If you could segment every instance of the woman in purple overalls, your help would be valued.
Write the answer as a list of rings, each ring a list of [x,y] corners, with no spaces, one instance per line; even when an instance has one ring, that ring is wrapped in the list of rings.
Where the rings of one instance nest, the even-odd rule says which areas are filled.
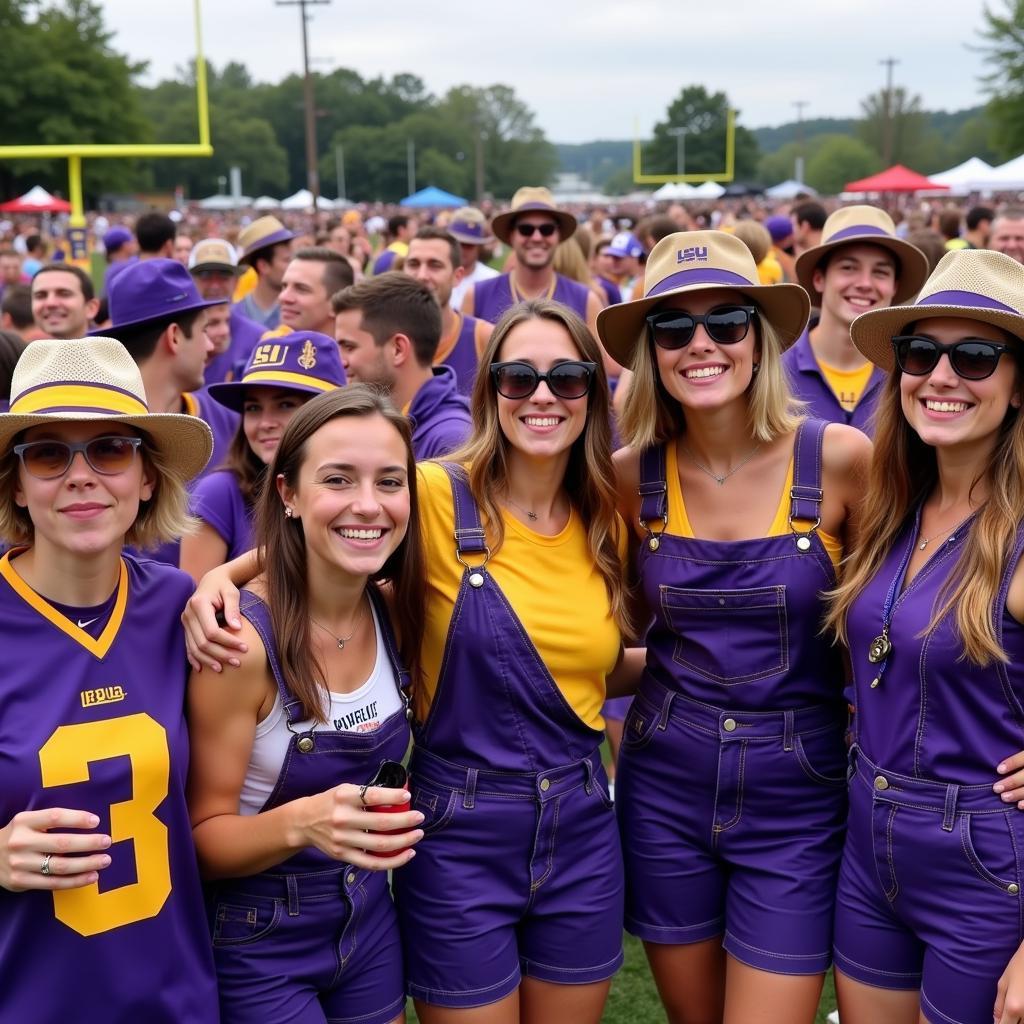
[[[419,680],[414,688],[417,724],[412,762],[413,807],[426,816],[415,859],[394,876],[408,981],[422,1023],[549,1021],[598,1024],[612,977],[622,962],[622,865],[619,841],[599,750],[606,677],[616,686],[642,659],[622,657],[625,593],[621,574],[627,531],[616,513],[610,462],[609,398],[597,344],[580,318],[558,303],[538,300],[521,304],[501,318],[484,352],[473,396],[474,442],[451,462],[419,465],[419,494],[427,574],[426,622]],[[193,636],[204,634],[214,642],[193,652],[208,662],[230,661],[238,639],[204,621],[197,597]],[[200,587],[233,619],[233,596],[220,569]]]
[[[242,595],[243,632],[248,648],[237,673],[192,675],[189,703],[192,744],[191,811],[200,865],[210,885],[211,926],[224,1024],[343,1022],[381,1024],[404,1021],[404,984],[398,928],[384,871],[408,864],[423,816],[420,812],[370,813],[379,805],[399,806],[409,800],[404,789],[369,787],[384,762],[401,762],[409,746],[407,679],[389,621],[389,609],[400,632],[406,664],[416,664],[423,603],[422,562],[415,501],[415,472],[408,424],[383,397],[367,387],[355,385],[316,397],[296,413],[286,429],[269,470],[275,485],[264,490],[260,505],[261,572]],[[387,597],[374,581],[387,580]]]
[[[644,298],[603,310],[598,325],[607,351],[634,373],[620,426],[629,446],[616,454],[622,512],[637,530],[639,582],[649,618],[646,670],[626,723],[616,792],[626,869],[626,927],[643,940],[671,1024],[725,1020],[794,1023],[813,1021],[831,952],[834,895],[845,814],[845,710],[840,653],[822,633],[823,592],[832,587],[871,443],[856,429],[803,420],[791,403],[779,356],[800,335],[808,315],[808,296],[798,285],[761,286],[749,249],[733,236],[718,231],[669,235],[654,248],[647,265]]]
[[[314,331],[299,331],[256,345],[239,380],[211,385],[207,390],[212,399],[242,416],[225,465],[197,481],[192,492],[192,512],[201,523],[195,532],[181,539],[180,567],[197,580],[214,567],[253,548],[253,513],[270,464],[285,428],[295,411],[311,398],[347,383],[335,339]]]
[[[853,342],[866,357],[892,375],[882,396],[859,541],[836,597],[831,622],[849,643],[856,711],[851,767],[849,824],[839,884],[835,944],[837,991],[843,1024],[915,1024],[921,1019],[938,1024],[1018,1023],[1024,1015],[1024,902],[1024,825],[1010,781],[992,786],[993,762],[1019,748],[1024,730],[1024,525],[1024,419],[1021,415],[1024,342],[1024,268],[1006,255],[982,250],[947,253],[929,278],[915,304],[864,314],[852,325]]]

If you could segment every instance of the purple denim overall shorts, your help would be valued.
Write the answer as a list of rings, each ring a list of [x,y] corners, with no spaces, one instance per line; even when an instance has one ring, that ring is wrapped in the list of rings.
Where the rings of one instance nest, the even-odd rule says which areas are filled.
[[[790,518],[815,524],[808,532],[723,543],[665,533],[668,516],[666,448],[660,444],[641,455],[641,522],[649,532],[639,553],[639,575],[653,621],[647,639],[647,666],[625,728],[616,792],[627,879],[626,929],[648,942],[685,945],[724,935],[724,948],[738,960],[762,970],[786,974],[817,974],[827,969],[831,955],[834,897],[846,810],[843,675],[839,651],[821,634],[822,592],[835,585],[834,568],[818,533],[824,422],[807,420],[796,431]]]
[[[585,984],[609,979],[622,963],[623,882],[621,852],[598,747],[602,734],[588,727],[570,707],[487,567],[488,552],[479,512],[461,468],[446,464],[452,484],[456,518],[454,557],[465,566],[447,637],[436,693],[426,721],[417,726],[412,765],[413,807],[426,815],[416,857],[394,877],[410,995],[426,1003],[468,1008],[495,1002],[517,989],[523,974],[554,983]]]
[[[399,1015],[405,1002],[401,949],[397,922],[385,872],[372,872],[337,861],[309,846],[272,869],[253,876],[213,883],[210,893],[211,924],[223,1024],[369,1024],[387,1024]],[[411,737],[406,713],[408,673],[401,667],[385,604],[371,585],[369,590],[392,668],[401,689],[403,708],[386,719],[377,730],[366,732],[296,731],[309,718],[286,684],[281,671],[267,606],[255,595],[243,589],[240,610],[261,636],[293,737],[275,787],[262,811],[317,793],[344,782],[363,784],[373,778],[382,760],[403,760]]]
[[[1006,612],[1006,595],[1024,544],[1024,531],[1020,532],[992,611],[997,635],[1010,659],[981,667],[963,657],[953,612],[931,625],[970,533],[969,523],[959,526],[905,587],[903,579],[918,536],[919,510],[849,611],[848,631],[857,710],[851,766],[850,814],[837,902],[835,961],[837,968],[857,981],[884,988],[921,990],[922,1013],[935,1024],[969,1024],[991,1020],[997,981],[1023,939],[1021,891],[1024,879],[1024,814],[992,791],[997,762],[1024,746],[1024,628]],[[884,634],[890,651],[870,650]]]

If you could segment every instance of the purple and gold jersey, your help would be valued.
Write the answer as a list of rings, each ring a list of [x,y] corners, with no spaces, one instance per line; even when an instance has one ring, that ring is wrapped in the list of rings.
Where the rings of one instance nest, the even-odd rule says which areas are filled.
[[[511,276],[506,273],[494,278],[479,282],[474,287],[474,316],[496,324],[504,312],[518,301],[511,290]],[[576,312],[582,319],[586,320],[588,298],[591,293],[589,287],[556,273],[554,286],[548,297],[567,306]]]
[[[124,555],[113,610],[103,632],[95,639],[29,588],[16,573],[18,550],[0,558],[0,635],[5,658],[0,684],[0,823],[6,824],[19,811],[61,807],[89,811],[100,817],[99,830],[111,835],[110,862],[93,885],[66,891],[0,892],[0,1019],[7,1021],[144,1021],[148,1024],[214,1024],[219,1018],[213,964],[185,795],[189,748],[183,708],[187,671],[179,613],[193,586],[183,572]]]

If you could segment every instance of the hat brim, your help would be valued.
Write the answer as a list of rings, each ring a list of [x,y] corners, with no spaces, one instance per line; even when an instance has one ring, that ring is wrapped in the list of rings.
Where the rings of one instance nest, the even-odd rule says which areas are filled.
[[[495,242],[495,235],[489,234],[482,238],[454,230],[449,226],[446,230],[455,240],[463,244],[480,246],[489,244]]]
[[[511,235],[517,218],[533,213],[545,214],[554,218],[558,224],[559,229],[560,241],[565,241],[575,233],[578,225],[576,218],[567,212],[544,206],[533,206],[527,205],[512,211],[506,211],[493,216],[491,224],[491,230],[496,237],[507,244],[511,244]]]
[[[848,236],[838,240],[824,243],[809,249],[800,254],[795,261],[795,270],[798,283],[807,291],[815,305],[820,305],[821,295],[813,285],[814,272],[825,257],[839,248],[852,245],[872,245],[888,250],[899,260],[899,275],[893,301],[898,304],[913,299],[921,289],[930,274],[930,266],[924,253],[911,243],[885,235],[866,234]]]
[[[786,349],[798,339],[806,326],[810,312],[810,300],[804,289],[794,284],[756,285],[725,285],[704,283],[666,291],[654,296],[610,306],[600,311],[597,320],[598,334],[606,350],[622,366],[631,368],[638,345],[645,339],[647,313],[671,296],[726,288],[750,299],[779,335],[782,348]]]
[[[286,229],[282,229],[274,232],[259,240],[245,250],[239,257],[239,264],[251,265],[252,259],[265,249],[281,243],[293,240],[297,236],[292,232]]]
[[[333,390],[338,386],[327,382],[323,388],[302,385],[294,382],[268,380],[248,381],[241,380],[211,384],[205,389],[210,397],[226,408],[241,413],[243,409],[245,391],[254,388],[268,388],[292,391],[307,394],[311,397]]]
[[[851,337],[854,345],[870,362],[891,373],[896,367],[891,340],[911,324],[922,320],[943,317],[961,318],[987,324],[1005,331],[1021,340],[1024,346],[1024,316],[996,309],[985,309],[972,306],[937,305],[891,307],[869,311],[857,317],[851,325]]]
[[[216,261],[205,261],[188,268],[190,274],[206,271],[213,270],[219,271],[236,276],[244,271],[244,267]]]
[[[91,421],[115,423],[136,428],[149,436],[169,466],[181,474],[182,479],[187,482],[200,473],[208,463],[213,451],[213,437],[209,426],[199,417],[182,414],[115,415],[78,412],[45,414],[5,414],[0,417],[0,450],[8,450],[11,442],[19,433],[30,428],[47,424]]]
[[[165,321],[172,324],[176,317],[182,314],[213,306],[229,304],[231,300],[227,298],[209,300],[202,300],[155,316],[151,315],[138,319],[121,322],[89,331],[86,337],[112,337],[119,340],[118,332],[137,327],[147,323]]]

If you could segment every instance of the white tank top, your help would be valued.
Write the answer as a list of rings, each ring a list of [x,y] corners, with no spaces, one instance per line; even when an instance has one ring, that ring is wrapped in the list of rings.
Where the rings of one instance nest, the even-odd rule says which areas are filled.
[[[296,731],[320,731],[367,732],[376,729],[403,705],[392,666],[386,650],[376,611],[371,602],[376,644],[375,662],[367,681],[351,693],[328,693],[329,706],[325,708],[327,719],[326,723],[314,725],[308,721],[294,727]],[[256,814],[263,807],[276,785],[292,737],[278,692],[270,712],[257,726],[249,762],[239,798],[239,813],[244,815]]]

